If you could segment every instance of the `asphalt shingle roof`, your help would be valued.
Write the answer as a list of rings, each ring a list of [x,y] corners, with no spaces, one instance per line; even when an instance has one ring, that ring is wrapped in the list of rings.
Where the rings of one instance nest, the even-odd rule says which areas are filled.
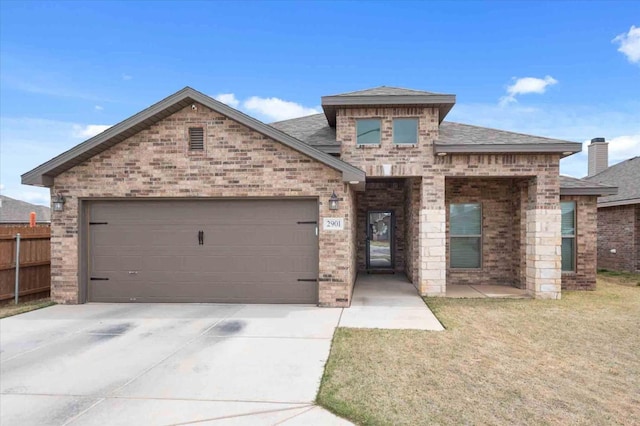
[[[568,176],[560,175],[560,189],[592,189],[601,190],[605,193],[609,193],[612,188],[612,185],[607,185],[594,182],[587,181],[583,179],[576,178]]]
[[[478,144],[553,144],[573,142],[519,133],[453,122],[443,121],[440,126],[437,144],[450,144],[454,145],[463,144],[473,145]]]
[[[336,132],[335,128],[330,127],[324,114],[320,113],[304,117],[282,121],[269,124],[277,129],[313,146],[328,145],[339,147],[340,145],[336,140]]]
[[[45,206],[31,204],[23,201],[14,199],[6,196],[0,195],[0,223],[29,223],[30,213],[35,211],[36,215],[36,219],[38,223],[45,222],[50,222],[50,208]]]
[[[587,177],[585,179],[592,182],[618,187],[618,194],[599,198],[597,203],[629,204],[640,203],[640,155],[614,165],[593,176]]]
[[[465,145],[494,144],[498,145],[519,144],[552,144],[567,143],[567,141],[518,133],[452,122],[444,121],[440,124],[439,137],[436,143],[440,145]],[[269,124],[269,125],[313,146],[337,146],[341,145],[336,140],[335,128],[330,127],[324,114],[313,115]]]
[[[342,96],[346,97],[351,96],[399,96],[422,95],[438,95],[438,93],[423,91],[401,88],[386,86],[379,86],[379,87],[356,91],[352,92],[348,92],[330,96]]]

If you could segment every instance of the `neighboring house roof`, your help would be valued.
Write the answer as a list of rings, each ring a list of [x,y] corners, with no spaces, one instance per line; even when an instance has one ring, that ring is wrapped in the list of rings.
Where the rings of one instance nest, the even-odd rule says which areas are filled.
[[[255,131],[273,139],[305,155],[341,172],[345,182],[362,182],[366,179],[363,171],[285,133],[220,102],[189,87],[186,87],[135,115],[111,127],[106,130],[30,171],[22,175],[22,184],[52,187],[54,177],[98,154],[145,129],[187,106],[195,102],[199,103],[242,124]]]
[[[36,221],[39,223],[50,222],[50,208],[45,206],[37,205],[11,198],[6,196],[0,195],[0,223],[29,223],[30,219],[30,212],[36,212]]]
[[[616,194],[618,189],[615,187],[601,184],[567,176],[560,175],[560,195],[596,195],[598,196]]]
[[[542,137],[452,122],[445,121],[440,124],[439,131],[439,137],[435,144],[435,152],[452,153],[489,153],[511,152],[516,153],[557,152],[562,154],[580,152],[582,147],[580,143]],[[322,113],[274,123],[270,126],[272,126],[328,153],[339,153],[339,143],[336,139],[335,129],[329,126],[326,118]]]
[[[332,127],[336,127],[336,107],[388,106],[429,106],[439,109],[439,121],[442,122],[455,103],[456,99],[455,95],[437,93],[392,87],[384,86],[374,88],[322,97],[322,106],[329,125]]]
[[[598,203],[599,207],[635,204],[640,203],[640,156],[636,156],[607,168],[601,172],[592,176],[583,178],[588,181],[618,187],[618,194],[612,195],[599,198]]]

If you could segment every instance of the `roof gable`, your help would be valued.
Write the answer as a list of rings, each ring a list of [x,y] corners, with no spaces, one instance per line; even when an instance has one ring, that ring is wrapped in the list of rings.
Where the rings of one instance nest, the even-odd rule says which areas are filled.
[[[63,153],[30,171],[22,175],[22,184],[49,187],[53,185],[53,180],[56,176],[98,154],[158,122],[189,105],[195,102],[199,103],[291,148],[332,168],[342,172],[344,182],[356,181],[363,182],[366,174],[361,170],[353,166],[319,150],[281,131],[220,102],[189,87],[184,88],[157,103]]]

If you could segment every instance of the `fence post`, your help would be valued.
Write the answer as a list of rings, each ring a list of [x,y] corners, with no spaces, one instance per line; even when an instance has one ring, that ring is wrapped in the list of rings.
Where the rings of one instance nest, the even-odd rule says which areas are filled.
[[[17,305],[19,301],[19,283],[20,261],[20,233],[16,233],[16,246],[15,277],[15,304]]]

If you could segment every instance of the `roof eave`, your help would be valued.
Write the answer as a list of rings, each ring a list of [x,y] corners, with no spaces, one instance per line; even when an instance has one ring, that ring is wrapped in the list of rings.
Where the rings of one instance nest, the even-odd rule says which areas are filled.
[[[453,107],[456,101],[456,96],[449,94],[435,94],[431,95],[373,95],[343,96],[325,96],[321,98],[321,104],[330,127],[336,127],[336,108],[341,107],[380,106],[412,106],[410,105],[438,107],[439,111],[439,122],[441,123],[449,112]]]
[[[560,187],[560,195],[583,196],[606,196],[613,195],[617,194],[617,187],[598,187],[582,188],[578,188],[568,187],[564,188]]]
[[[598,202],[597,206],[598,208],[603,207],[608,207],[623,206],[627,205],[640,204],[640,198],[635,198],[633,199],[619,200],[604,202]],[[616,194],[612,194],[610,195],[614,195]]]
[[[434,149],[435,153],[460,153],[464,154],[485,153],[561,153],[563,157],[580,152],[583,144],[570,142],[560,143],[539,144],[535,143],[527,144],[438,144],[434,144]]]

